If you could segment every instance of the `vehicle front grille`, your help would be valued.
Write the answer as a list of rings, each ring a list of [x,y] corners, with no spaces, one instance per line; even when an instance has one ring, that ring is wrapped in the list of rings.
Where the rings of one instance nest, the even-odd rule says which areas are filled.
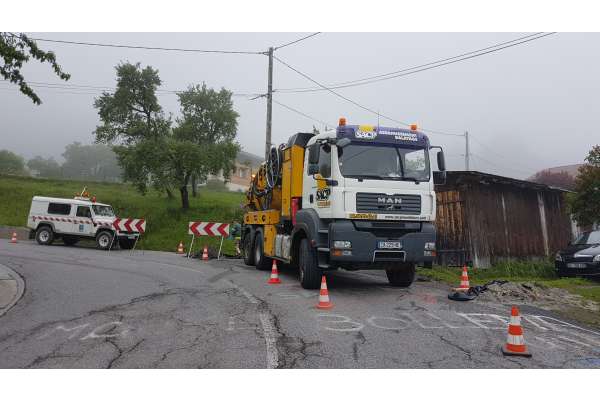
[[[356,208],[358,213],[371,213],[396,214],[419,215],[421,212],[421,196],[417,195],[401,194],[389,195],[382,193],[365,193],[361,192],[356,194]]]

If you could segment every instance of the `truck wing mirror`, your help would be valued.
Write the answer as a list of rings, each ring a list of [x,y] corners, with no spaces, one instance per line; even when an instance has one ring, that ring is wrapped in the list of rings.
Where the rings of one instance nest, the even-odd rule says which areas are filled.
[[[351,140],[348,138],[340,138],[336,143],[336,144],[339,148],[343,148],[351,144]]]
[[[320,150],[320,143],[316,142],[309,146],[309,154],[308,161],[309,165],[314,164],[318,164],[319,160]]]
[[[308,172],[307,170],[308,175],[314,175],[318,173],[319,173],[319,165],[317,164],[309,164],[308,167]]]
[[[437,163],[439,171],[445,171],[446,169],[445,163],[445,159],[443,151],[441,151],[437,153]]]

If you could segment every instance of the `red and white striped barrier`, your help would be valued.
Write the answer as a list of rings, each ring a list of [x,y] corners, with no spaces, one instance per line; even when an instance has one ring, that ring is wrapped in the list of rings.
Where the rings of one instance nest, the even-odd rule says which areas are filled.
[[[188,234],[193,236],[190,244],[188,253],[187,257],[189,258],[192,252],[192,248],[194,243],[195,236],[220,236],[221,240],[217,259],[219,259],[222,247],[224,237],[229,236],[229,228],[230,224],[226,223],[213,222],[191,221],[188,225]]]
[[[112,225],[114,229],[118,231],[122,231],[130,233],[145,233],[146,223],[145,219],[125,218],[116,218]]]
[[[205,222],[189,222],[188,228],[188,234],[198,236],[229,236],[229,224],[225,223]]]

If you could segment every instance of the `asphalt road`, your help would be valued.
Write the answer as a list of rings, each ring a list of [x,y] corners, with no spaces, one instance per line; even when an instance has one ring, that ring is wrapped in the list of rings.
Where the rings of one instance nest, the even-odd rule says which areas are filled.
[[[501,356],[500,348],[506,337],[509,306],[476,300],[471,302],[452,302],[447,299],[448,289],[441,284],[417,281],[410,289],[390,287],[382,272],[334,272],[328,275],[329,292],[335,308],[325,311],[316,309],[318,291],[307,291],[300,288],[295,272],[282,267],[280,285],[266,285],[269,273],[257,271],[238,260],[200,262],[169,253],[114,251],[109,253],[87,248],[55,246],[44,247],[28,241],[12,244],[0,239],[0,262],[18,272],[26,281],[25,294],[18,304],[0,319],[0,368],[550,368],[600,368],[600,332],[532,307],[522,308],[525,339],[533,355],[531,359]]]

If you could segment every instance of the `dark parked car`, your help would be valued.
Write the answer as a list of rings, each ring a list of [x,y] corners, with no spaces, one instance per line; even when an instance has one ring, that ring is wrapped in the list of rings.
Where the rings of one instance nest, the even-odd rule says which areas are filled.
[[[558,252],[555,257],[555,266],[557,273],[560,277],[586,275],[600,275],[600,230],[597,230],[584,233],[575,240],[569,244],[567,248]]]

